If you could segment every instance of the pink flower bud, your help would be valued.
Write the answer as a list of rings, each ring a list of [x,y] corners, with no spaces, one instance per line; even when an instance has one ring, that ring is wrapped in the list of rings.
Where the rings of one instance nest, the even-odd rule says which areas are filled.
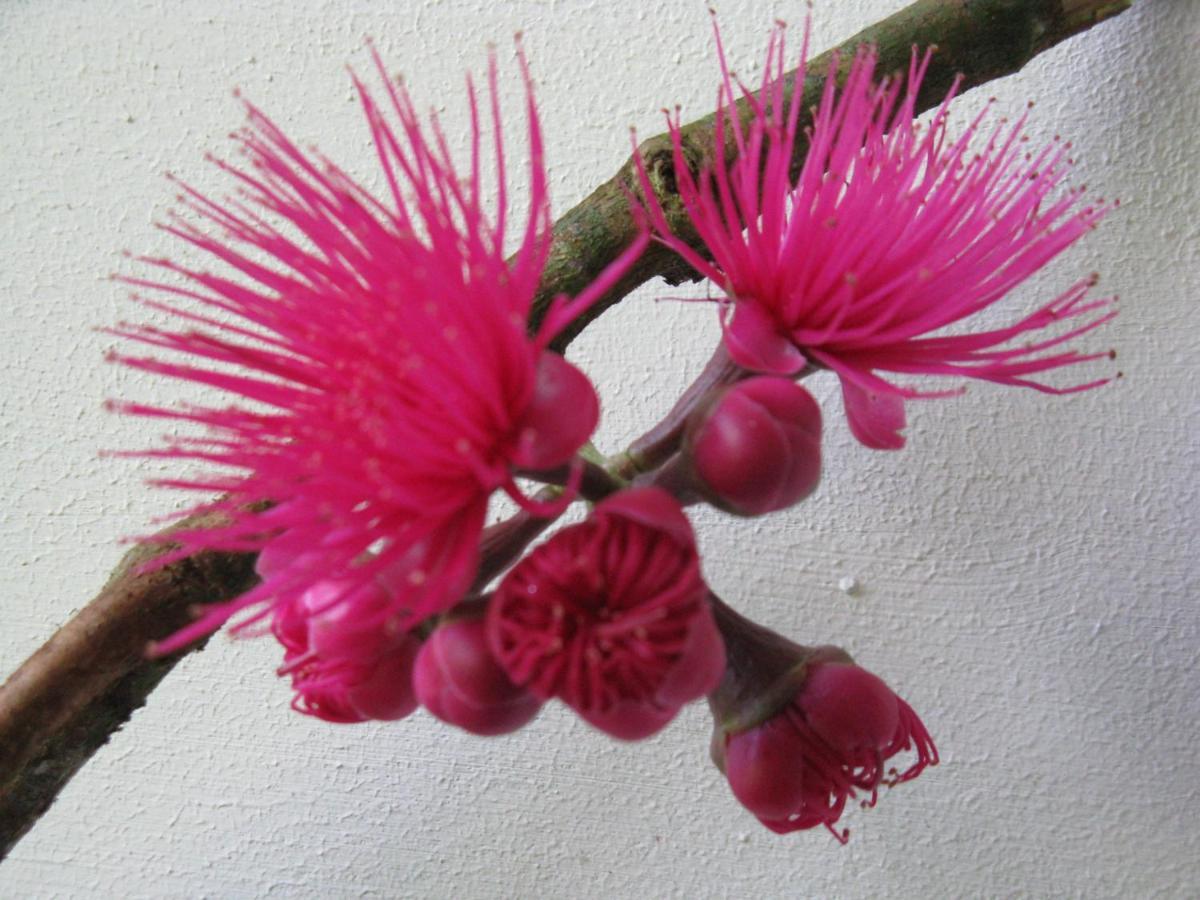
[[[414,663],[421,644],[415,636],[406,635],[401,641],[383,654],[370,671],[362,680],[346,686],[345,698],[349,705],[365,718],[386,721],[398,720],[411,714],[418,705],[413,683]]]
[[[290,676],[295,694],[294,709],[333,722],[359,722],[369,719],[392,720],[406,717],[417,707],[412,681],[412,669],[421,641],[405,632],[386,616],[389,596],[383,588],[372,581],[346,591],[346,584],[325,578],[290,600],[274,606],[271,629],[286,649],[285,662],[278,674]]]
[[[426,641],[417,657],[414,678],[417,697],[422,705],[438,718],[475,734],[486,736],[504,734],[517,730],[533,719],[541,708],[541,701],[524,688],[513,684],[488,649],[484,621],[478,617],[447,621],[439,626]]]
[[[874,806],[880,785],[893,786],[917,777],[927,766],[938,764],[937,749],[918,716],[880,678],[854,664],[845,652],[833,647],[803,648],[747,620],[715,601],[720,628],[729,648],[731,664],[719,689],[709,698],[716,722],[712,749],[714,761],[725,774],[737,799],[768,827],[780,834],[824,825],[842,843],[848,838],[848,829],[834,829],[847,804],[861,792],[868,794],[862,806]],[[903,771],[884,767],[889,759],[910,748],[917,758]]]
[[[310,650],[324,657],[374,658],[382,653],[393,640],[397,630],[395,626],[389,627],[386,618],[390,596],[378,584],[370,582],[357,586],[345,585],[337,580],[327,579],[315,584],[302,594],[299,601],[307,617],[307,645]]]
[[[515,466],[531,470],[545,470],[567,463],[593,432],[599,419],[599,402],[594,388],[585,374],[557,353],[544,350],[538,362],[532,398],[518,427],[515,449],[510,456]]]
[[[621,739],[639,739],[662,729],[684,704],[713,690],[725,666],[724,648],[709,608],[691,527],[676,500],[658,488],[641,488],[620,492],[597,505],[588,521],[560,531],[522,560],[503,580],[488,606],[487,625],[490,647],[509,677],[541,698],[559,697],[591,724]]]
[[[373,658],[357,660],[323,658],[315,653],[289,651],[280,672],[291,676],[296,695],[292,705],[297,711],[333,722],[352,723],[370,719],[393,720],[404,718],[416,709],[417,701],[413,685],[413,666],[421,642],[413,635],[404,635],[391,643],[384,652]]]
[[[784,509],[807,497],[816,487],[820,474],[821,413],[810,392],[786,378],[762,376],[739,382],[720,391],[688,424],[685,447],[698,488],[716,505],[738,515],[753,516]]]

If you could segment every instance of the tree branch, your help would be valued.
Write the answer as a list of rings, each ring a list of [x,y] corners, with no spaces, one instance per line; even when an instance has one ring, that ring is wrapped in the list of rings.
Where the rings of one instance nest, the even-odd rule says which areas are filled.
[[[247,590],[255,581],[250,554],[206,552],[143,575],[138,567],[164,550],[163,546],[137,547],[127,554],[100,593],[17,670],[0,689],[0,860],[43,814],[69,779],[129,718],[183,654],[202,645],[198,644],[169,659],[148,661],[143,653],[149,641],[164,638],[188,622],[193,605],[228,600]],[[939,102],[959,72],[967,89],[1018,70],[1036,54],[1128,8],[1133,0],[920,0],[841,45],[842,75],[856,47],[866,41],[878,45],[881,72],[906,69],[913,45],[938,47],[921,92],[922,109]],[[554,226],[554,242],[532,317],[536,327],[554,295],[578,293],[633,240],[637,232],[626,199],[638,184],[631,158],[618,173],[560,219]],[[594,319],[642,283],[659,276],[674,284],[696,277],[688,265],[655,242],[616,287],[559,338],[560,350]],[[661,206],[677,232],[697,243],[674,188],[672,143],[665,134],[645,140],[639,147]],[[696,172],[711,160],[714,117],[710,115],[683,128],[684,155]],[[831,57],[828,53],[811,60],[803,90],[805,108],[817,102]]]

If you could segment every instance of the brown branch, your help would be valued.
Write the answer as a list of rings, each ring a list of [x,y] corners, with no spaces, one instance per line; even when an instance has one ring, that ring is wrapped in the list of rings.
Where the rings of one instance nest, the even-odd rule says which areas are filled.
[[[231,599],[254,585],[253,557],[248,554],[203,552],[150,573],[138,573],[142,565],[173,548],[171,544],[139,545],[127,553],[96,598],[64,625],[0,687],[0,860],[46,809],[77,770],[124,724],[184,653],[150,662],[144,655],[148,644],[190,623],[194,605]],[[169,530],[214,524],[211,516],[185,519]]]
[[[207,552],[148,574],[138,574],[138,566],[162,549],[137,548],[128,553],[99,595],[64,626],[0,687],[0,859],[28,831],[82,764],[122,726],[179,658],[149,661],[143,655],[147,642],[165,637],[188,622],[191,606],[233,598],[253,584],[252,558],[245,554]],[[922,0],[860,33],[840,47],[844,62],[864,41],[878,45],[882,72],[906,68],[913,44],[939,46],[921,92],[923,109],[940,100],[958,72],[963,74],[966,89],[1018,70],[1036,54],[1129,7],[1133,0]],[[534,309],[535,326],[554,295],[577,293],[631,242],[637,230],[628,210],[627,193],[636,182],[630,162],[555,224],[553,248]],[[675,284],[694,276],[688,267],[662,246],[655,243],[611,292],[560,339],[564,348],[590,321],[642,283],[659,276]],[[673,156],[669,139],[661,134],[644,142],[640,148],[660,203],[678,233],[688,236],[686,217],[674,192]],[[684,151],[690,165],[698,170],[712,154],[712,115],[684,127]],[[806,107],[818,99],[829,54],[813,59],[804,87]]]

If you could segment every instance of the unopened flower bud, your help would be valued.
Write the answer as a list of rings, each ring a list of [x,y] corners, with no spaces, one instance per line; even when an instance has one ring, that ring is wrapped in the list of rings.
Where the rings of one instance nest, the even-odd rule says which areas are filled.
[[[713,602],[731,660],[721,686],[709,697],[716,724],[711,753],[739,801],[772,830],[780,834],[824,825],[842,843],[849,831],[834,828],[847,803],[861,792],[869,794],[862,806],[874,806],[880,785],[892,786],[912,779],[938,760],[936,747],[918,716],[879,677],[855,665],[847,653],[835,647],[803,648],[739,616],[719,601]],[[884,768],[887,760],[911,748],[917,757],[905,771]]]
[[[598,504],[586,522],[561,530],[527,556],[502,581],[489,605],[487,617],[489,644],[508,675],[543,700],[558,696],[591,724],[621,739],[634,740],[654,734],[672,720],[682,705],[708,693],[716,686],[724,669],[724,650],[709,608],[691,527],[676,500],[658,488],[624,490]]]
[[[737,515],[754,516],[787,508],[808,496],[816,487],[820,474],[821,415],[817,403],[807,390],[787,378],[762,376],[751,378],[720,390],[689,421],[685,437],[685,452],[696,488],[714,504]]]
[[[524,688],[513,683],[493,657],[487,645],[485,624],[481,618],[464,618],[448,621],[438,626],[426,641],[417,657],[414,678],[417,699],[429,712],[441,720],[479,735],[500,735],[517,730],[533,719],[541,708],[541,701]]]

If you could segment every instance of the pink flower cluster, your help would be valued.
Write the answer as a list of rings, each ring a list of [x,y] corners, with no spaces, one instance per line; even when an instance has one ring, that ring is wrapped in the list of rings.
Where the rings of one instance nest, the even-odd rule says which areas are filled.
[[[262,551],[261,586],[213,610],[159,646],[165,654],[212,630],[243,609],[255,610],[239,629],[267,616],[285,648],[299,708],[336,721],[359,718],[339,695],[368,680],[380,663],[380,634],[402,637],[428,617],[457,605],[474,576],[489,496],[500,488],[525,507],[539,508],[518,490],[513,473],[569,466],[599,419],[599,403],[588,377],[546,347],[560,330],[610,286],[641,250],[643,237],[577,298],[557,298],[535,336],[525,328],[549,249],[549,210],[540,129],[527,73],[530,211],[513,257],[506,261],[508,183],[494,59],[487,76],[498,212],[490,217],[484,207],[484,128],[475,89],[468,84],[472,134],[469,178],[456,171],[437,121],[423,128],[406,91],[386,76],[376,57],[386,92],[382,101],[354,79],[388,193],[376,198],[328,159],[301,150],[257,108],[247,103],[248,126],[236,135],[244,161],[216,163],[235,181],[236,194],[218,201],[184,184],[179,199],[191,216],[175,215],[162,228],[222,264],[222,271],[190,267],[165,259],[144,259],[175,279],[127,278],[144,304],[176,318],[177,328],[124,324],[113,333],[175,357],[112,355],[129,366],[219,389],[230,404],[168,408],[132,403],[114,404],[124,412],[201,425],[204,433],[168,439],[165,447],[140,454],[198,461],[220,468],[223,474],[162,484],[226,495],[199,508],[226,512],[226,526],[173,534],[180,547],[161,562],[207,548]]]
[[[145,306],[171,316],[174,326],[122,325],[112,331],[161,355],[113,354],[124,364],[221,391],[222,404],[169,407],[117,403],[122,412],[180,422],[193,429],[142,455],[207,463],[219,474],[162,483],[225,496],[196,508],[224,513],[224,525],[171,533],[180,546],[160,563],[206,548],[257,552],[261,584],[231,603],[214,607],[157,648],[167,654],[237,616],[236,631],[263,622],[281,643],[297,710],[334,722],[400,719],[418,708],[477,735],[498,735],[523,727],[556,698],[602,732],[631,741],[663,730],[685,704],[707,696],[716,722],[713,755],[739,801],[775,832],[835,826],[849,800],[913,778],[938,758],[926,728],[903,700],[836,648],[802,648],[740,617],[709,591],[685,505],[702,500],[735,515],[756,516],[789,508],[817,489],[821,468],[822,411],[796,378],[818,367],[838,374],[852,433],[871,448],[901,447],[905,399],[925,395],[878,374],[958,375],[1058,392],[1094,387],[1050,388],[1039,374],[1099,356],[1059,348],[1115,315],[1081,283],[1031,314],[995,330],[943,332],[985,310],[1092,227],[1106,210],[1053,194],[1064,174],[1065,147],[1024,154],[1020,123],[995,128],[981,153],[971,151],[982,116],[954,142],[946,136],[947,98],[924,130],[912,122],[927,60],[915,57],[907,81],[874,81],[875,55],[861,51],[839,92],[831,68],[797,180],[791,174],[800,134],[803,64],[787,91],[782,30],[769,47],[762,88],[740,116],[725,59],[713,158],[734,158],[696,175],[686,167],[678,119],[671,121],[679,195],[705,250],[697,250],[673,233],[643,168],[644,205],[656,236],[720,288],[724,375],[693,390],[664,439],[664,459],[640,473],[585,461],[582,451],[599,421],[599,397],[587,376],[548,347],[553,339],[625,274],[651,237],[644,233],[578,297],[556,297],[534,335],[526,329],[550,250],[551,223],[539,123],[523,55],[528,126],[530,210],[509,257],[508,182],[494,59],[484,103],[469,82],[470,170],[459,172],[435,117],[423,124],[408,94],[377,65],[386,91],[381,97],[354,81],[387,190],[377,197],[316,151],[303,151],[252,104],[238,140],[241,162],[218,162],[236,188],[220,200],[181,185],[185,209],[161,227],[218,264],[215,270],[146,258],[162,277],[126,277]],[[521,553],[582,490],[595,504],[587,518]],[[523,512],[485,531],[490,501],[504,491]],[[542,497],[524,494],[518,476],[558,486]],[[497,211],[485,209],[485,168],[493,172]],[[1066,329],[1016,347],[1011,342],[1062,322]],[[916,758],[902,773],[884,764],[909,749]]]

